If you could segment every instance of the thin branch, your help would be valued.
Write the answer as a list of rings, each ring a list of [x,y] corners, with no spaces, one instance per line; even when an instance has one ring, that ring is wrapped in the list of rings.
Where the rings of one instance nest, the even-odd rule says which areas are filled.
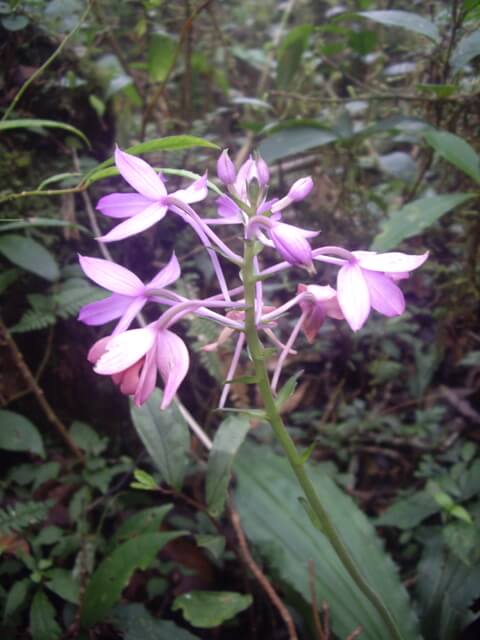
[[[319,615],[315,579],[315,565],[313,560],[309,560],[308,565],[309,582],[309,586],[311,598],[311,604],[313,623],[317,634],[318,640],[328,640],[328,636],[325,635],[321,620]],[[324,615],[324,621],[326,618],[325,613]]]
[[[0,319],[0,334],[5,341],[11,353],[17,367],[32,393],[33,393],[46,416],[49,421],[54,427],[67,446],[80,462],[84,462],[84,457],[82,453],[70,436],[66,427],[57,415],[47,400],[44,393],[24,359],[22,354],[17,345],[1,318]]]
[[[290,640],[298,640],[298,638],[293,620],[288,610],[274,589],[271,583],[267,577],[262,571],[251,555],[246,538],[240,523],[240,518],[238,513],[233,506],[233,502],[230,498],[228,507],[230,519],[239,543],[238,551],[241,557],[259,583],[285,623],[287,628]]]
[[[26,80],[17,93],[1,119],[1,121],[7,120],[10,115],[29,87],[48,67],[58,56],[62,51],[68,42],[74,35],[80,27],[88,15],[92,5],[89,2],[85,11],[80,18],[79,22],[76,25],[65,37],[61,42],[57,48],[47,60]]]

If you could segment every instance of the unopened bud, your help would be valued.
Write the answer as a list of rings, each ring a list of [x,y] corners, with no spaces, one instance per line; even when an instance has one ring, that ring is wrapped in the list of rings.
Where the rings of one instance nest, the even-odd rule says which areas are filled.
[[[288,196],[293,202],[302,200],[306,198],[310,193],[314,185],[312,178],[308,176],[308,177],[301,178],[294,183],[288,192]]]
[[[256,160],[256,167],[258,179],[259,183],[262,188],[267,186],[269,182],[270,176],[269,168],[265,160],[259,156]]]
[[[218,158],[217,163],[217,174],[219,178],[225,185],[229,185],[234,183],[237,175],[235,167],[233,163],[228,154],[228,150],[226,148]]]

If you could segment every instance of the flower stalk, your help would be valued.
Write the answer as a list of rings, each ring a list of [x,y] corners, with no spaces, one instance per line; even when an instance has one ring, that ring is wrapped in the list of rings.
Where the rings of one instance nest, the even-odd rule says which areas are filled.
[[[255,307],[255,289],[258,278],[255,269],[255,242],[247,239],[244,248],[244,262],[242,270],[246,308],[245,315],[245,332],[247,344],[254,368],[258,387],[264,406],[266,417],[291,466],[304,494],[316,522],[329,541],[342,564],[354,582],[383,620],[390,633],[391,640],[402,640],[402,636],[394,619],[377,592],[372,589],[352,556],[321,502],[307,473],[305,463],[288,432],[274,400],[266,365],[264,349],[258,334]]]

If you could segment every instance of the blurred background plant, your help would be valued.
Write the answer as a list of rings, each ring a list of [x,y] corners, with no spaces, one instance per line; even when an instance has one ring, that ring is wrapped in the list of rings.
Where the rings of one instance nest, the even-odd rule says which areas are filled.
[[[77,268],[75,252],[92,254],[98,228],[93,209],[97,199],[119,185],[111,159],[114,142],[148,156],[175,188],[182,180],[181,167],[201,174],[208,165],[213,176],[218,149],[228,147],[239,163],[257,148],[270,165],[278,193],[307,172],[315,179],[315,191],[295,212],[297,225],[321,230],[325,242],[382,251],[397,247],[415,254],[428,249],[432,258],[407,286],[408,313],[395,320],[375,319],[354,336],[344,327],[325,324],[320,340],[287,360],[286,377],[304,371],[283,409],[292,437],[306,448],[316,443],[310,460],[355,553],[365,553],[381,590],[395,590],[393,607],[402,616],[405,599],[379,546],[367,547],[373,525],[381,535],[415,604],[424,639],[478,638],[480,518],[479,403],[480,391],[479,142],[480,1],[388,2],[381,0],[228,2],[208,0],[113,2],[107,0],[0,1],[0,203],[1,319],[0,450],[5,471],[0,487],[1,602],[5,637],[62,638],[296,638],[382,638],[371,619],[359,619],[362,602],[344,587],[338,569],[322,565],[328,550],[311,542],[308,519],[295,502],[295,490],[277,455],[263,448],[273,443],[267,425],[215,413],[232,346],[214,354],[200,349],[217,338],[215,328],[197,318],[182,325],[192,353],[192,370],[180,393],[184,406],[159,414],[157,398],[133,413],[108,380],[95,378],[84,356],[99,332],[76,323],[79,307],[100,297]],[[167,261],[174,246],[184,271],[179,293],[200,296],[216,293],[210,263],[178,219],[167,218],[156,231],[102,251],[146,279]],[[266,292],[277,305],[297,286],[292,273],[285,273]],[[254,390],[238,379],[230,399],[235,408],[257,403]],[[214,441],[208,456],[186,427],[191,413]],[[236,480],[229,495],[227,487],[233,469]],[[250,428],[249,443],[239,447]]]

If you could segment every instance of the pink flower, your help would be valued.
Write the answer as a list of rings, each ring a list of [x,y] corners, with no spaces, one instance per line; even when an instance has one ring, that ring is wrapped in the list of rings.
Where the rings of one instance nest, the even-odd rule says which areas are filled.
[[[405,308],[405,302],[403,294],[394,281],[407,277],[409,272],[421,266],[428,257],[428,252],[418,256],[395,252],[380,254],[374,252],[360,251],[352,254],[355,258],[345,262],[339,271],[337,279],[337,292],[339,305],[350,327],[355,331],[359,330],[365,322],[372,308],[384,315],[390,317],[402,314]]]
[[[134,401],[137,406],[143,405],[156,387],[157,370],[165,385],[161,409],[167,408],[188,371],[189,365],[189,355],[185,343],[175,334],[167,329],[157,327],[158,323],[154,322],[144,328],[129,330],[117,335],[103,338],[95,343],[90,350],[88,356],[89,361],[95,364],[94,371],[101,375],[110,375],[123,393],[134,397]]]
[[[117,318],[121,318],[113,333],[114,335],[127,329],[133,320],[149,299],[149,290],[165,288],[180,277],[180,266],[174,253],[167,265],[146,285],[133,273],[127,269],[115,263],[106,260],[78,255],[80,264],[85,274],[97,284],[112,292],[112,295],[102,300],[85,305],[80,311],[78,319],[88,325],[101,325]]]
[[[297,290],[298,293],[306,293],[299,303],[302,310],[306,315],[302,324],[302,328],[309,343],[313,343],[318,332],[327,317],[334,319],[343,319],[344,316],[338,302],[336,291],[331,286],[309,285],[299,284]]]
[[[117,147],[115,151],[115,163],[122,176],[138,193],[115,193],[102,197],[97,204],[97,209],[107,216],[115,218],[129,218],[98,239],[103,242],[109,242],[119,240],[139,233],[149,228],[164,217],[168,209],[168,194],[160,175],[145,161],[133,155],[123,152]],[[206,175],[191,184],[188,188],[176,191],[171,196],[188,203],[201,201],[207,196]]]

